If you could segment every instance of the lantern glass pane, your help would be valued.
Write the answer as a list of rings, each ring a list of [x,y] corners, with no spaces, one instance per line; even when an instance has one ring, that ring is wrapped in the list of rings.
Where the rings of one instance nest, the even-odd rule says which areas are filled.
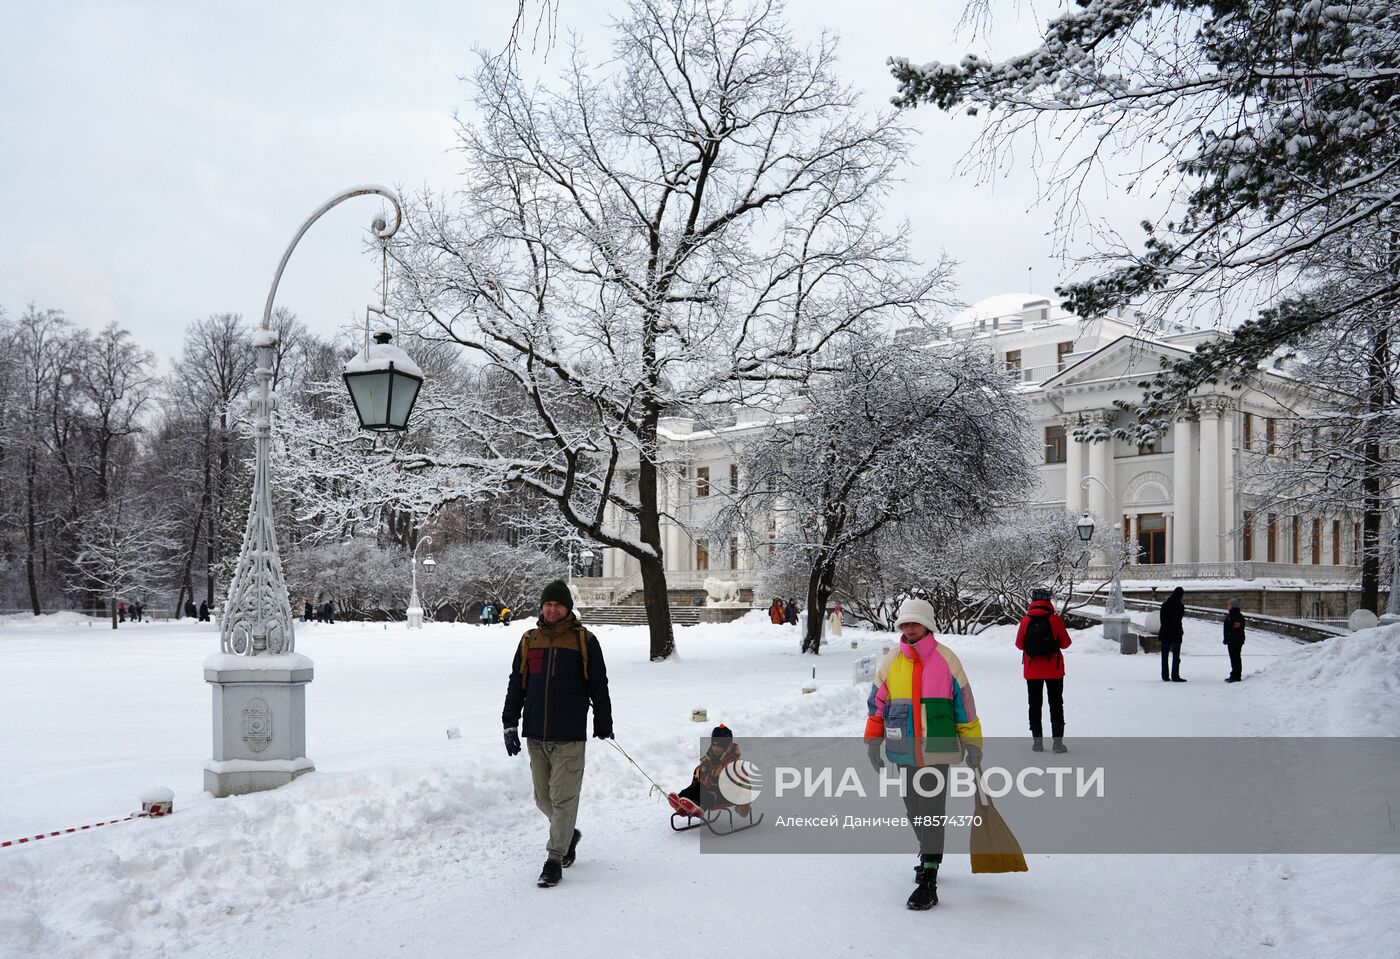
[[[406,427],[415,399],[422,382],[416,378],[400,372],[395,372],[390,406],[387,411],[387,422],[395,428],[402,429]]]
[[[370,428],[383,425],[386,421],[389,403],[391,374],[388,370],[355,374],[345,377],[363,427]]]

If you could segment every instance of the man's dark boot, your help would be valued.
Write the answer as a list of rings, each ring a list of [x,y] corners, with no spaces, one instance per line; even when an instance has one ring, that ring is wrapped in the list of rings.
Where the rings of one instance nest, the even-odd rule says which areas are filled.
[[[1043,738],[1039,736],[1034,736],[1033,738],[1032,751],[1037,752],[1044,752]]]
[[[1053,752],[1062,754],[1068,752],[1067,746],[1066,746],[1062,737],[1056,736],[1053,740]]]
[[[909,897],[906,903],[907,908],[913,910],[927,910],[937,904],[938,900],[936,884],[937,884],[938,865],[925,865],[919,870],[916,888]]]
[[[553,887],[559,883],[562,877],[562,868],[559,860],[549,859],[545,864],[536,885],[542,888]]]
[[[1178,676],[1176,676],[1171,679],[1172,682],[1187,682],[1187,680]]]
[[[576,850],[582,833],[577,829],[575,829],[568,849],[563,858],[561,864],[564,868],[570,867],[576,860]]]

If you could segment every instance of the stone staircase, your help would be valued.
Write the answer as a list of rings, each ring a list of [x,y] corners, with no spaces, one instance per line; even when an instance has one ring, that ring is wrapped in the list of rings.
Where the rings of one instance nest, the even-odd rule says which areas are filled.
[[[638,625],[645,626],[647,622],[645,606],[637,605],[599,605],[584,607],[579,614],[584,625],[600,624],[615,625]],[[697,608],[672,605],[671,610],[672,624],[679,626],[690,626],[699,624],[700,614]]]

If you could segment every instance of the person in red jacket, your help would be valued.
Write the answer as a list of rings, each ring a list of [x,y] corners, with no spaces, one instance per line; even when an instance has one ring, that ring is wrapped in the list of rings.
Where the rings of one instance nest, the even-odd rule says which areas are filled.
[[[1015,645],[1023,651],[1023,674],[1027,684],[1030,729],[1033,740],[1033,751],[1043,752],[1042,701],[1044,692],[1048,692],[1054,753],[1068,752],[1064,742],[1063,686],[1065,671],[1063,650],[1071,644],[1071,639],[1061,617],[1054,611],[1050,590],[1043,588],[1032,589],[1030,605],[1018,628]]]

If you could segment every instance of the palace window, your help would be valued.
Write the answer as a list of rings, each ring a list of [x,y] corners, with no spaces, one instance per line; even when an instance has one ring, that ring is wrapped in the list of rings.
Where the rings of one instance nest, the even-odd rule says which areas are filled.
[[[1247,562],[1253,560],[1253,525],[1254,513],[1246,511],[1243,515],[1243,522],[1241,530],[1241,559]]]
[[[1073,340],[1057,343],[1057,369],[1062,372],[1068,365],[1067,356],[1073,352],[1074,346]]]
[[[1242,433],[1242,448],[1247,451],[1252,449],[1253,441],[1253,415],[1247,412],[1243,414]]]
[[[1045,427],[1045,464],[1049,465],[1066,463],[1067,440],[1065,427],[1056,425]]]
[[[1006,372],[1018,378],[1022,370],[1021,350],[1008,350],[1005,356],[1005,368]]]
[[[735,494],[739,493],[739,465],[736,463],[731,463],[729,467],[730,493]]]
[[[1277,562],[1277,535],[1278,529],[1277,514],[1269,513],[1267,517],[1266,538],[1266,561],[1272,563]]]
[[[1300,518],[1295,515],[1291,517],[1291,562],[1294,564],[1300,564],[1301,560],[1300,534]]]
[[[710,489],[710,471],[709,467],[697,467],[696,472],[696,497],[708,497]]]
[[[1314,518],[1312,522],[1312,562],[1315,566],[1321,564],[1322,558],[1322,520],[1319,518]]]
[[[1341,522],[1335,519],[1332,524],[1332,565],[1337,566],[1341,565]]]
[[[701,539],[696,541],[695,548],[695,567],[697,571],[704,571],[709,569],[708,540]]]

